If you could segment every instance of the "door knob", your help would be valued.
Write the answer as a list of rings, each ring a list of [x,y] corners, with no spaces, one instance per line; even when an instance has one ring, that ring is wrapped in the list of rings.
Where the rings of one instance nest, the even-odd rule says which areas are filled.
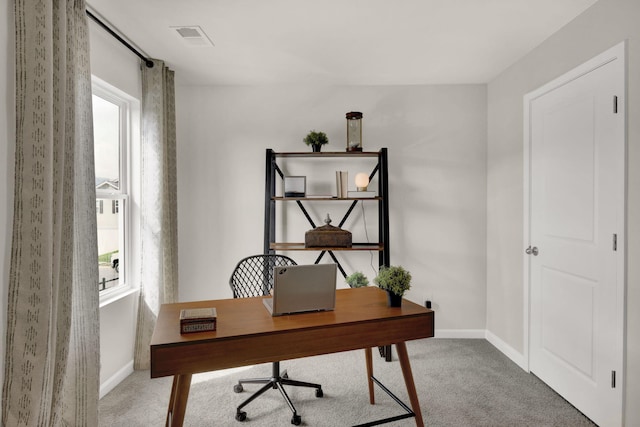
[[[537,256],[539,252],[537,247],[533,246],[529,246],[525,251],[526,254],[531,255]]]

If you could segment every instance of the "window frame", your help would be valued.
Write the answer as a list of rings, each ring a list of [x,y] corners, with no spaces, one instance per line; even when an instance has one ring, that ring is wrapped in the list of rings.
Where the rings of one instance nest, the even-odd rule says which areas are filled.
[[[122,226],[118,233],[121,240],[119,259],[119,285],[99,291],[100,307],[138,290],[139,286],[139,281],[135,274],[135,253],[139,253],[139,235],[135,231],[135,224],[139,224],[138,212],[133,208],[136,193],[134,186],[136,181],[133,175],[141,170],[136,165],[135,160],[138,156],[134,147],[140,140],[140,101],[117,88],[103,81],[96,76],[92,76],[92,94],[118,106],[120,111],[119,148],[119,189],[100,190],[96,189],[96,200],[102,199],[116,201],[118,205],[118,210],[122,215]],[[103,206],[103,212],[109,212],[113,209]]]

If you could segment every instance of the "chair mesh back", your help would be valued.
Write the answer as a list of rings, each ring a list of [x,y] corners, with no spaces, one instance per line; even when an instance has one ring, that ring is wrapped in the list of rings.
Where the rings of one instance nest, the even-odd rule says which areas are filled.
[[[296,265],[295,261],[288,257],[283,255],[256,255],[245,258],[240,261],[234,270],[229,281],[232,290],[234,298],[242,298],[268,295],[273,287],[273,269],[277,266],[285,266]]]

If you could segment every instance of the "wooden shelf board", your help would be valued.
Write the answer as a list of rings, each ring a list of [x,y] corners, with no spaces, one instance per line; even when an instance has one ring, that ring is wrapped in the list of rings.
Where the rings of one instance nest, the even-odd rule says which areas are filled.
[[[382,251],[385,247],[381,244],[353,243],[351,247],[305,247],[304,243],[277,243],[270,243],[270,249],[282,251],[294,250],[319,251]]]
[[[377,152],[350,152],[344,151],[342,152],[273,152],[274,156],[279,158],[288,157],[318,157],[322,158],[349,157],[378,157],[380,153],[376,151]]]
[[[364,197],[358,198],[352,197],[342,198],[332,197],[326,196],[328,197],[290,197],[274,196],[271,200],[282,201],[301,201],[305,200],[314,201],[342,201],[365,200],[374,200],[379,201],[383,199],[379,196],[373,197]]]

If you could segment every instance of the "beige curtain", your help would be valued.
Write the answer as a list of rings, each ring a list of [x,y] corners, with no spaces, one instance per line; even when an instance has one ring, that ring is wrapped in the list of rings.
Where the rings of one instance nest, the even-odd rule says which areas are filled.
[[[97,426],[97,406],[99,391],[99,364],[98,279],[90,68],[88,33],[84,1],[51,1],[15,0],[16,52],[16,125],[15,196],[12,249],[9,284],[2,422],[4,426]]]
[[[177,206],[175,101],[174,73],[166,67],[162,61],[154,60],[154,67],[149,68],[142,64],[142,189],[141,212],[141,290],[140,294],[134,363],[135,369],[148,369],[150,365],[149,345],[159,309],[161,304],[178,301],[178,289]]]

